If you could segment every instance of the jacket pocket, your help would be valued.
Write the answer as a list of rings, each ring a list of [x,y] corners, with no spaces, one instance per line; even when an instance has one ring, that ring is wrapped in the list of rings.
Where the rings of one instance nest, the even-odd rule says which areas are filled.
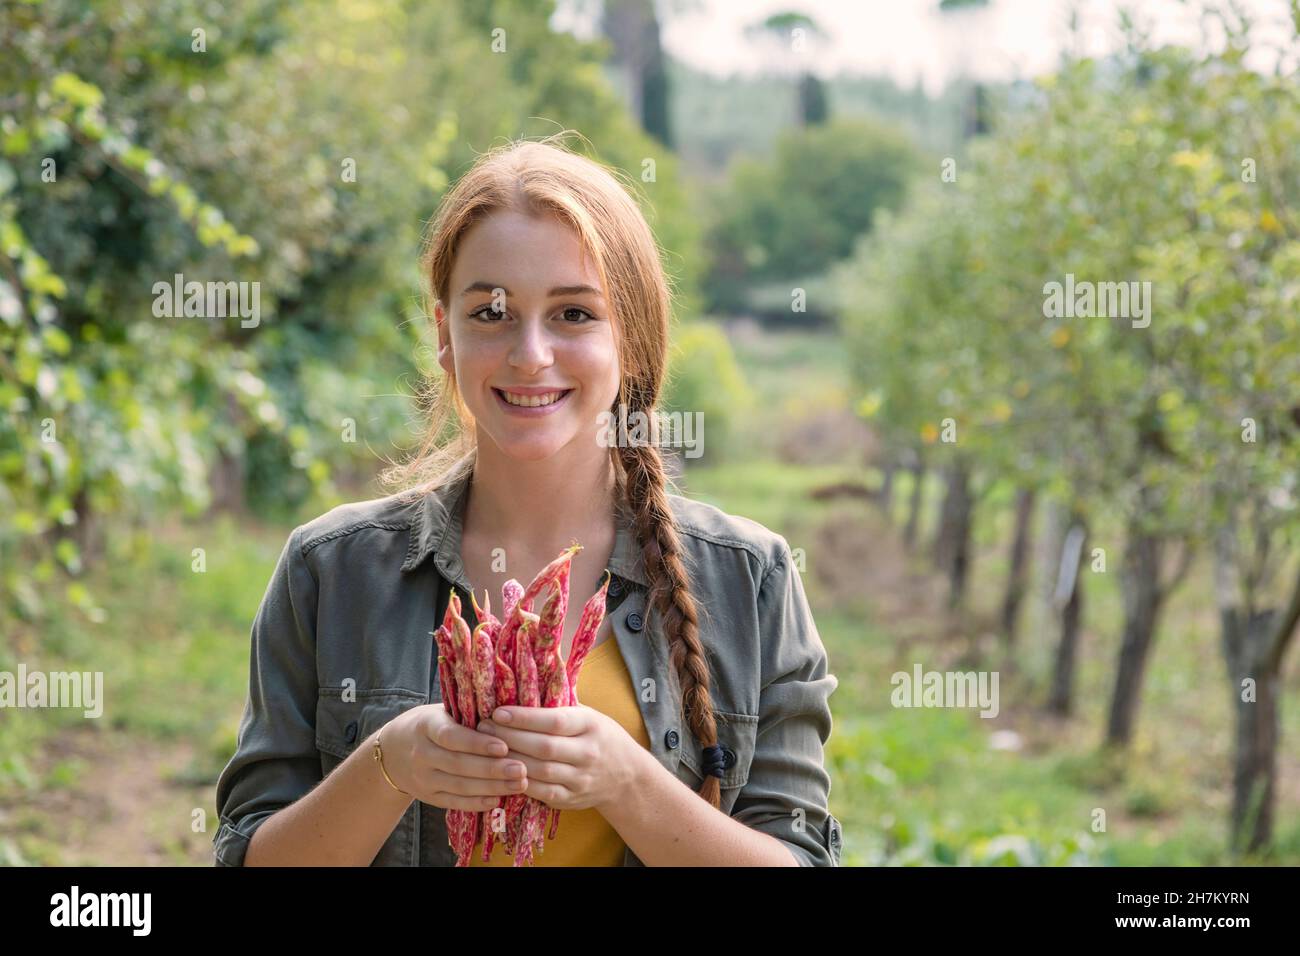
[[[368,690],[358,689],[345,700],[343,687],[320,687],[316,710],[316,746],[320,757],[323,776],[327,776],[376,731],[407,709],[425,703],[425,696],[405,689],[389,688]],[[371,865],[416,865],[416,800],[411,805],[380,850]]]
[[[715,711],[718,744],[724,748],[724,771],[720,781],[724,810],[747,781],[756,746],[758,716]],[[689,776],[679,772],[679,777],[696,791],[705,782],[702,770],[702,746],[687,726],[683,726],[683,750],[681,756],[681,766],[689,772]],[[737,793],[726,794],[729,789]]]

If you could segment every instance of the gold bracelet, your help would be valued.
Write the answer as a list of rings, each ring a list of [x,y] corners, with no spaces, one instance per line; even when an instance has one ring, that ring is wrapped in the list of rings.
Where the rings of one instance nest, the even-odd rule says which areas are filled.
[[[398,792],[404,795],[410,796],[412,795],[402,790],[395,785],[387,773],[383,763],[380,739],[382,733],[382,729],[377,733],[374,748],[374,759],[378,764],[382,774],[389,784]]]

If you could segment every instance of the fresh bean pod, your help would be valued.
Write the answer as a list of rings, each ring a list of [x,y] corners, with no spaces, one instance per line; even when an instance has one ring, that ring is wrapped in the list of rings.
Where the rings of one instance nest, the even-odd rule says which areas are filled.
[[[503,619],[508,620],[512,614],[515,606],[525,592],[525,588],[517,580],[512,578],[507,581],[503,586]]]
[[[574,554],[582,550],[582,546],[575,544],[566,549],[540,573],[525,591],[520,600],[525,610],[532,610],[533,602],[540,593],[568,568]]]
[[[480,721],[488,719],[497,706],[496,683],[496,657],[488,631],[488,624],[481,623],[475,628],[472,639],[472,667],[475,697]]]
[[[583,662],[594,644],[598,632],[605,615],[608,589],[612,577],[607,570],[605,580],[601,587],[586,603],[583,609],[566,664],[569,687],[568,705],[573,706],[578,704],[577,693],[578,676]]]

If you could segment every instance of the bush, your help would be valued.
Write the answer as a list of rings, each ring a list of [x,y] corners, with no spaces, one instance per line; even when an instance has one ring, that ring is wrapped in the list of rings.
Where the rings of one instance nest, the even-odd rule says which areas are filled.
[[[718,326],[698,322],[682,325],[676,330],[668,384],[663,404],[666,411],[683,413],[683,422],[701,421],[704,430],[685,431],[685,436],[699,442],[699,449],[707,453],[710,462],[722,461],[731,453],[738,420],[748,414],[754,403],[754,396],[740,369],[729,340]],[[698,453],[696,449],[684,448],[683,453],[686,466],[702,457],[687,457]]]

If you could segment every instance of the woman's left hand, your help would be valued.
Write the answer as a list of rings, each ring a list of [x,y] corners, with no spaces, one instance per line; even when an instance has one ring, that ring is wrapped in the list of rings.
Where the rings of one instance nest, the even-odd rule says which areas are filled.
[[[523,793],[559,810],[578,810],[610,805],[634,787],[642,761],[635,759],[643,749],[615,720],[594,709],[580,704],[566,707],[530,707],[513,705],[495,710],[490,720],[480,721],[476,730],[500,737],[509,747],[508,757],[525,763],[528,783]]]

